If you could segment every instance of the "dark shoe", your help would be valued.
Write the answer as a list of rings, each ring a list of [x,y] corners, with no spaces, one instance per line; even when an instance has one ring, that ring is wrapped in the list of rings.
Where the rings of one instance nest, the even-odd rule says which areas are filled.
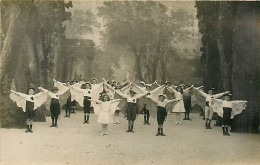
[[[29,133],[33,133],[33,130],[32,129],[28,130],[31,132]]]
[[[145,123],[148,125],[150,125],[150,122]]]
[[[189,118],[186,119],[191,121],[191,119]]]
[[[212,124],[208,124],[208,129],[212,129],[210,125]]]
[[[161,135],[158,131],[157,134],[154,136],[158,136]]]
[[[55,123],[55,127],[58,127],[57,123],[56,125]]]
[[[185,120],[187,120],[187,118],[182,119]]]
[[[53,124],[49,127],[55,127],[55,125]]]
[[[228,132],[228,127],[225,127],[225,131],[227,136],[231,136],[230,135]]]
[[[131,132],[131,130],[129,129],[125,132]]]
[[[84,120],[83,124],[88,123],[86,122],[88,121]]]
[[[27,128],[25,132],[26,133],[30,132],[29,128],[28,130]]]

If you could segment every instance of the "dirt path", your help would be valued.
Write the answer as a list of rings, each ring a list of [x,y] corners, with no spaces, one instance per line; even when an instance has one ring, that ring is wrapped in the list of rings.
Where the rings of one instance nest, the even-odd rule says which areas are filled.
[[[146,165],[150,164],[155,165],[193,164],[206,165],[232,164],[236,165],[243,164],[260,164],[260,135],[254,134],[247,134],[231,133],[230,137],[223,136],[222,131],[220,127],[215,127],[211,130],[205,130],[203,120],[196,114],[191,114],[192,121],[183,121],[183,125],[174,125],[174,116],[170,115],[167,119],[165,126],[166,137],[156,137],[157,127],[156,121],[152,118],[150,126],[143,125],[143,115],[140,114],[135,124],[135,133],[126,133],[127,123],[125,119],[121,117],[121,124],[113,124],[109,125],[108,136],[100,136],[101,125],[96,122],[96,116],[92,115],[90,119],[90,125],[82,124],[83,120],[83,112],[77,112],[76,114],[72,114],[70,118],[64,118],[64,113],[58,123],[60,128],[50,128],[50,118],[47,118],[47,123],[35,123],[33,128],[34,134],[29,133],[25,134],[23,129],[1,129],[1,165],[36,165],[40,164],[61,165],[81,165],[85,164],[104,165]]]

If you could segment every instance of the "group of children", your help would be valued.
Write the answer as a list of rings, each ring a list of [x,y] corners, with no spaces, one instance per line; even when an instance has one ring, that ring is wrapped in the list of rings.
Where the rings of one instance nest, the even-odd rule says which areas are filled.
[[[51,127],[58,127],[57,121],[62,107],[64,106],[66,113],[65,117],[70,117],[70,113],[75,111],[76,101],[84,110],[84,117],[83,124],[89,124],[90,118],[90,114],[94,113],[98,115],[97,122],[102,124],[102,130],[101,135],[107,135],[108,124],[114,123],[119,125],[119,115],[120,111],[123,113],[128,121],[128,128],[126,132],[134,132],[134,123],[137,115],[140,113],[144,113],[144,125],[150,125],[149,116],[156,117],[158,125],[158,131],[156,136],[167,136],[163,131],[163,124],[168,114],[173,113],[175,114],[175,125],[181,125],[181,113],[185,113],[185,118],[182,120],[191,120],[189,116],[193,102],[205,98],[205,111],[205,125],[206,129],[211,129],[211,122],[214,111],[223,118],[223,123],[222,127],[224,136],[230,136],[228,130],[229,120],[246,108],[246,101],[231,101],[231,96],[230,92],[226,92],[217,94],[213,94],[213,89],[208,90],[207,94],[202,91],[202,87],[197,87],[186,85],[173,86],[168,80],[164,85],[158,85],[158,83],[148,84],[141,82],[138,84],[127,82],[120,84],[114,80],[110,83],[104,80],[100,83],[97,83],[97,79],[93,79],[92,83],[83,81],[79,82],[75,81],[64,83],[54,80],[54,86],[51,92],[41,87],[38,88],[41,92],[34,94],[34,88],[30,88],[27,94],[11,91],[10,98],[15,101],[18,107],[22,107],[26,115],[27,127],[26,132],[32,132],[33,118],[34,111],[43,104],[46,108],[50,110],[52,122]],[[225,95],[224,101],[219,99],[217,99]]]

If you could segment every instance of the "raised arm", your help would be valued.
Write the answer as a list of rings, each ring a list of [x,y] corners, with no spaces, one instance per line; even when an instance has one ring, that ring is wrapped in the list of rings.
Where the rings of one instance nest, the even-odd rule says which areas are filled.
[[[180,101],[182,99],[173,99],[169,100],[166,100],[167,104],[170,103]]]
[[[112,103],[117,102],[123,100],[121,99],[117,99],[109,101]]]
[[[73,89],[78,92],[83,93],[83,89],[73,86],[72,89]]]
[[[64,94],[70,90],[69,88],[64,88],[66,89],[60,90],[56,93],[58,94],[56,95],[60,95],[59,96]]]
[[[214,98],[218,98],[221,97],[226,94],[231,93],[228,91],[225,92],[217,94],[214,95]]]
[[[16,92],[12,90],[10,90],[11,93],[17,96],[25,98],[27,95],[19,92]]]
[[[41,87],[38,87],[38,88],[40,91],[48,93],[48,94],[51,93],[50,91]]]
[[[54,85],[56,88],[57,86],[59,90],[63,90],[69,88],[62,83],[54,79]]]
[[[170,92],[174,93],[178,92],[173,88],[171,88],[167,87],[167,88]]]
[[[146,92],[136,95],[136,99],[139,99],[143,97],[149,93],[147,90]]]
[[[202,91],[197,88],[194,88],[195,90],[196,91],[204,97],[207,97],[209,95],[207,94],[206,93]]]
[[[157,104],[158,104],[158,99],[156,99],[150,95],[151,96],[147,96],[148,99],[150,99]]]
[[[126,99],[129,97],[127,94],[125,94],[122,92],[118,90],[115,90],[116,93],[122,97]]]
[[[191,89],[192,89],[194,85],[192,85],[192,86],[183,90],[184,93],[186,93]]]

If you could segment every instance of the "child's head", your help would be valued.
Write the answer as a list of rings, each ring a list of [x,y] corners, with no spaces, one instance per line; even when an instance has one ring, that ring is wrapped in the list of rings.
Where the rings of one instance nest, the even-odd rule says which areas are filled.
[[[28,90],[28,94],[31,95],[35,94],[34,93],[34,88],[29,88]]]
[[[149,85],[146,85],[146,89],[147,91],[151,91],[152,89],[153,88]]]
[[[141,80],[140,85],[141,87],[145,87],[145,83],[142,81]]]
[[[190,87],[190,86],[186,84],[184,87],[186,89]]]
[[[212,95],[214,90],[214,88],[212,88],[208,90],[208,94]]]
[[[230,101],[231,100],[231,96],[233,95],[230,94],[226,94],[224,98],[226,102],[227,101]]]
[[[52,91],[53,93],[57,93],[58,92],[58,88],[57,87],[53,87]]]
[[[171,82],[170,81],[166,81],[165,84],[167,86],[171,86]]]
[[[67,86],[70,86],[71,84],[70,80],[69,82],[68,80],[66,83]]]
[[[159,99],[162,103],[166,98],[166,96],[162,94],[160,96],[159,94]]]
[[[101,100],[104,101],[109,101],[110,99],[107,93],[103,93],[105,94],[102,94],[102,96]]]
[[[176,89],[178,92],[183,93],[183,90],[181,86],[178,86]]]
[[[86,84],[86,89],[91,89],[91,85],[88,81]]]
[[[93,84],[97,84],[97,79],[95,78],[93,78],[92,81]]]
[[[130,92],[130,96],[132,97],[135,96],[136,92],[135,91],[131,89],[129,92]]]

